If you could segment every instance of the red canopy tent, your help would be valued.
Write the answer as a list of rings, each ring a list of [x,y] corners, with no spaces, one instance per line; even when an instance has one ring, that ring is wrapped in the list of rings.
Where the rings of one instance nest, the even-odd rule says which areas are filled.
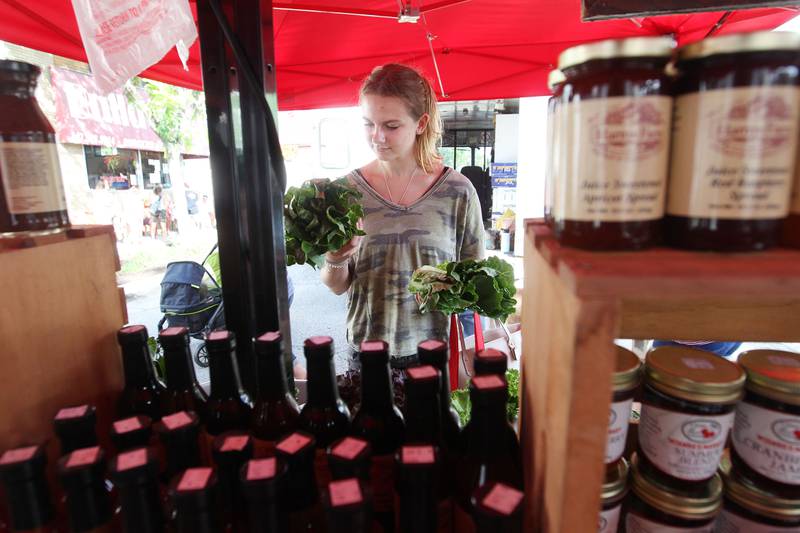
[[[418,23],[398,23],[399,0],[307,0],[303,3],[286,0],[273,2],[279,109],[305,109],[355,104],[358,84],[375,65],[394,60],[416,65],[429,75],[444,101],[547,95],[546,77],[564,48],[587,41],[643,35],[674,34],[681,44],[701,39],[718,24],[724,12],[581,23],[579,0],[412,0],[411,5],[421,9]],[[86,60],[70,0],[46,0],[33,4],[19,0],[0,0],[0,39],[77,60]],[[190,71],[184,71],[174,50],[156,65],[144,72],[143,76],[194,89],[201,89],[199,42],[191,48]],[[799,13],[795,8],[740,10],[726,17],[717,34],[777,27]]]

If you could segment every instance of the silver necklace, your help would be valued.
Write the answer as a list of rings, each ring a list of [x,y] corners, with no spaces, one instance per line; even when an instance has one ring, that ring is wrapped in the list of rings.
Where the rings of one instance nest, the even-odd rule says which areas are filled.
[[[388,174],[383,166],[379,165],[382,171],[384,179],[385,186],[391,202],[397,205],[401,205],[404,199],[409,188],[411,182],[415,176],[419,168],[420,167],[416,166],[406,184],[403,192],[399,200],[400,201],[395,202],[392,195],[391,190],[388,183]]]

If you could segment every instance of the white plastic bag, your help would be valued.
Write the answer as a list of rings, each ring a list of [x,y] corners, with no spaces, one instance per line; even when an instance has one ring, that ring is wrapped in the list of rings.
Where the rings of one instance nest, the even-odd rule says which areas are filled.
[[[185,68],[188,57],[188,49],[197,37],[197,30],[192,15],[188,0],[72,0],[74,10],[89,63],[99,89],[106,94],[120,87],[127,81],[160,60],[173,46],[177,46],[179,55]]]

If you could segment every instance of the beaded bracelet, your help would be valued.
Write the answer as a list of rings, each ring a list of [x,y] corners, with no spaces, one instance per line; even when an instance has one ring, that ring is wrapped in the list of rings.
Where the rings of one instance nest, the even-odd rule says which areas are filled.
[[[337,270],[344,269],[348,267],[349,259],[341,262],[335,262],[337,263],[329,262],[327,259],[325,262],[325,266],[329,269],[333,270]]]

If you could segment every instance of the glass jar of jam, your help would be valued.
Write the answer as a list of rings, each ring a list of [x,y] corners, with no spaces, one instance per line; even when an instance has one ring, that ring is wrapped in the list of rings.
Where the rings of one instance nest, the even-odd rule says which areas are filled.
[[[560,127],[559,165],[553,214],[555,235],[562,244],[589,249],[637,249],[655,245],[660,239],[660,230],[664,209],[669,153],[672,102],[668,88],[668,77],[665,70],[673,49],[673,39],[665,37],[638,37],[582,45],[567,49],[559,56],[559,67],[566,77],[559,105]]]
[[[781,32],[756,32],[710,38],[679,49],[677,65],[679,73],[674,87],[675,103],[670,179],[665,222],[667,241],[674,246],[695,250],[744,251],[764,249],[776,244],[780,235],[781,225],[788,213],[800,114],[800,35]]]
[[[634,394],[641,381],[641,361],[632,351],[616,346],[616,367],[612,379],[612,386],[613,394],[610,412],[605,458],[605,464],[615,463],[624,454]]]
[[[629,467],[627,461],[622,458],[614,464],[607,465],[605,477],[601,496],[602,500],[601,509],[598,526],[598,533],[616,533],[618,530],[621,511],[623,501],[627,493],[628,483],[627,484]]]
[[[641,418],[638,431],[639,469],[649,477],[668,487],[683,487],[712,478],[715,474],[734,419],[735,404],[742,398],[745,374],[738,365],[713,354],[692,348],[673,346],[661,346],[650,351],[645,361],[645,384],[643,393]]]
[[[787,497],[763,488],[739,474],[738,470],[733,468],[727,458],[723,458],[720,468],[724,486],[723,508],[717,520],[717,531],[724,533],[759,533],[800,532],[800,497]]]
[[[558,171],[558,151],[561,146],[559,141],[558,108],[565,76],[560,70],[556,69],[550,72],[548,78],[548,88],[554,94],[548,101],[547,130],[547,158],[545,172],[545,191],[544,214],[545,220],[548,225],[552,225],[553,201],[555,197],[554,185]]]
[[[745,370],[747,377],[744,400],[737,406],[732,436],[731,458],[734,465],[744,476],[756,482],[758,486],[780,495],[800,500],[800,355],[774,350],[754,350],[743,353],[739,358],[739,363]]]
[[[720,476],[716,474],[709,479],[699,484],[686,487],[667,487],[646,475],[639,467],[637,453],[631,459],[630,487],[631,491],[626,505],[625,530],[630,532],[645,533],[676,533],[680,532],[707,533],[714,531],[714,521],[721,507],[723,486]]]
[[[56,232],[69,226],[66,202],[61,176],[54,130],[40,108],[34,95],[40,68],[24,62],[0,60],[0,123],[0,237],[25,232],[32,235]]]

